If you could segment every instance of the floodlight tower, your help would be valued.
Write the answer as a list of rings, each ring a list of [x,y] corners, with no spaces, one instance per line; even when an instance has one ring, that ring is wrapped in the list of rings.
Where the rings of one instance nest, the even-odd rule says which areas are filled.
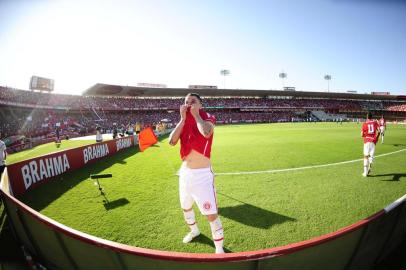
[[[223,89],[225,89],[226,83],[225,85],[225,80],[226,76],[229,76],[230,74],[230,70],[224,69],[223,68],[220,72],[220,74],[224,77],[223,84]]]
[[[284,89],[285,85],[284,83],[286,78],[287,78],[287,73],[286,73],[282,71],[283,72],[279,73],[279,78],[281,78],[282,82],[282,87],[283,85],[282,91]]]
[[[329,83],[332,78],[331,75],[326,74],[324,77],[325,80],[327,80],[328,86],[327,92],[329,92]]]

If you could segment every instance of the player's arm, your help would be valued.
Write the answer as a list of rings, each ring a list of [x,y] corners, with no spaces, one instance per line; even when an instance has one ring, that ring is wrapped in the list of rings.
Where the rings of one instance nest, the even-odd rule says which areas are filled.
[[[180,137],[182,131],[185,124],[186,114],[187,106],[185,105],[181,105],[180,107],[180,111],[181,119],[174,129],[171,133],[169,137],[169,144],[173,146],[175,146],[177,143]]]
[[[199,112],[200,107],[201,109],[201,105],[194,104],[191,108],[191,112],[194,117],[196,121],[199,132],[206,138],[209,138],[213,133],[214,128],[214,124],[212,122],[203,120],[200,115]]]
[[[178,124],[177,124],[175,128],[171,133],[169,137],[169,144],[173,146],[175,146],[177,143],[179,139],[185,123],[185,120],[183,119],[182,118]]]
[[[212,123],[209,121],[205,121],[198,115],[199,116],[195,117],[197,125],[199,131],[205,138],[209,138],[213,133],[214,127],[213,123]]]

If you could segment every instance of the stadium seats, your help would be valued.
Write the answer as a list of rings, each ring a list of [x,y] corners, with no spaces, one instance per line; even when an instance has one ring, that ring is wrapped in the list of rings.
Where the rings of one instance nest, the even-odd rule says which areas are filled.
[[[139,123],[145,126],[154,126],[164,118],[171,125],[175,124],[179,117],[178,112],[179,105],[183,103],[183,98],[177,97],[131,97],[83,96],[49,93],[42,93],[22,90],[6,87],[0,87],[0,129],[3,138],[15,135],[23,135],[27,137],[52,137],[58,122],[63,132],[81,135],[94,132],[96,124],[106,131],[111,130],[114,123],[121,128]],[[311,111],[325,112],[330,115],[344,115],[355,118],[362,117],[366,111],[372,110],[394,114],[398,117],[406,118],[406,102],[332,99],[322,99],[315,97],[284,99],[276,97],[272,98],[258,97],[214,97],[204,99],[203,103],[205,108],[216,117],[218,124],[237,123],[283,122],[292,121],[303,121],[311,117]]]

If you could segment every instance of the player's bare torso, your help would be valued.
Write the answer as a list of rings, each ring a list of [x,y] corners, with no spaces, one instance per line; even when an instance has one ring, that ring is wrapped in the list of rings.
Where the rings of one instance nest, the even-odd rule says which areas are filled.
[[[203,155],[192,149],[190,153],[185,157],[183,161],[183,165],[184,165],[191,169],[207,168],[211,166],[211,164],[210,159]]]

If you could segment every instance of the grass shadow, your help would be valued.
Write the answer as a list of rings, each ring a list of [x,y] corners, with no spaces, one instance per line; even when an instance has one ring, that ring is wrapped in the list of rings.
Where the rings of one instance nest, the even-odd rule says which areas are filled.
[[[25,203],[38,211],[40,211],[46,207],[55,200],[84,180],[88,179],[90,174],[97,174],[107,169],[116,164],[126,164],[125,159],[141,152],[140,152],[138,147],[130,147],[122,150],[112,156],[106,157],[77,170],[60,175],[52,179],[47,183],[36,188],[23,195],[20,199]],[[167,134],[158,138],[159,142],[170,136]]]
[[[74,171],[66,173],[52,179],[47,183],[32,190],[22,196],[22,201],[38,211],[42,210],[55,200],[84,180],[88,179],[90,174],[97,174],[109,168],[115,164],[119,163],[123,164],[124,160],[131,156],[139,153],[139,149],[135,147],[130,147],[132,148],[125,149],[112,156],[104,158],[86,166]],[[46,196],[44,196],[44,192],[46,192]]]
[[[125,205],[129,203],[131,203],[127,200],[129,199],[123,198],[118,199],[111,201],[110,202],[105,194],[103,194],[104,200],[103,199],[103,204],[104,208],[108,211]]]
[[[382,181],[396,181],[394,182],[400,181],[400,178],[405,177],[406,177],[406,173],[388,173],[390,174],[385,174],[371,175],[368,177],[382,177],[391,176],[392,178],[381,180]]]
[[[201,234],[192,240],[194,241],[192,242],[202,244],[212,247],[213,249],[215,248],[214,243],[212,239],[203,234]],[[233,252],[229,249],[225,247],[223,247],[224,251],[227,253],[231,253]]]
[[[213,247],[214,249],[214,244],[212,239],[201,233],[200,235],[193,239],[193,242],[196,243],[202,244]]]
[[[240,202],[241,204],[235,206],[225,207],[219,207],[219,213],[220,215],[238,222],[248,226],[265,229],[269,229],[273,225],[279,224],[290,221],[296,221],[296,219],[283,215],[267,210],[239,200],[225,194],[217,192],[219,193],[216,193],[222,195],[230,199]]]
[[[119,164],[124,164],[122,165],[127,164],[127,162],[123,160],[118,161]]]
[[[391,144],[396,147],[402,146],[406,146],[406,144]]]

